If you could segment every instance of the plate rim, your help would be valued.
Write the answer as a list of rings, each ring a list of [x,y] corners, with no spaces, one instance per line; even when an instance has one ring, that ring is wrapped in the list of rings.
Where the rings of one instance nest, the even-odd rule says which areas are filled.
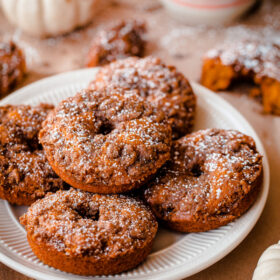
[[[253,137],[257,145],[258,149],[260,149],[263,156],[263,181],[262,192],[259,198],[259,204],[253,220],[237,238],[223,250],[215,254],[211,259],[207,259],[198,266],[192,269],[191,273],[186,274],[184,268],[178,267],[171,276],[169,272],[167,275],[160,275],[161,279],[181,279],[185,277],[193,275],[203,270],[217,262],[227,255],[243,241],[251,231],[259,219],[262,213],[266,203],[269,191],[270,181],[270,169],[267,154],[260,138],[255,130],[243,115],[233,106],[227,101],[210,90],[202,86],[195,82],[190,82],[195,92],[198,91],[198,99],[202,97],[199,96],[205,94],[205,98],[213,102],[218,101],[222,104],[229,110],[231,117],[237,117],[254,135]],[[51,81],[50,85],[55,82],[59,82],[61,78],[65,78],[69,76],[75,76],[77,79],[85,73],[89,74],[90,73],[94,74],[99,68],[85,68],[77,70],[70,71],[47,77],[32,83],[22,88],[15,91],[0,101],[0,105],[9,103],[11,99],[14,99],[25,92],[27,92],[31,89],[40,85],[45,85],[50,81]],[[48,278],[45,272],[40,272],[32,268],[26,267],[10,257],[1,252],[0,253],[0,261],[9,267],[23,274],[36,279],[54,279],[56,280],[61,279],[61,276],[52,276]],[[162,252],[162,249],[158,252],[154,253],[155,254]],[[149,277],[144,278],[149,280]]]

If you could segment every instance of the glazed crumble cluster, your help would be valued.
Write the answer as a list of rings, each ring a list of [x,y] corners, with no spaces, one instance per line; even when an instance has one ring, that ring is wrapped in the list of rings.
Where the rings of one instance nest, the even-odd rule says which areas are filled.
[[[201,83],[205,86],[215,91],[227,89],[234,81],[244,78],[252,80],[259,88],[259,94],[261,98],[264,112],[280,115],[280,46],[269,42],[265,43],[247,41],[242,42],[233,43],[230,45],[227,44],[216,49],[211,50],[205,55],[202,72]]]
[[[145,29],[142,24],[134,21],[122,23],[98,35],[93,44],[90,56],[90,65],[104,65],[89,86],[75,95],[60,102],[56,107],[46,104],[33,107],[26,105],[8,105],[0,107],[0,197],[14,204],[32,205],[20,219],[26,230],[28,241],[34,253],[43,263],[64,271],[81,275],[106,275],[119,273],[133,268],[145,260],[151,250],[158,228],[157,220],[171,229],[182,232],[206,231],[227,224],[240,216],[254,203],[260,190],[262,179],[262,159],[252,138],[238,131],[219,129],[209,129],[192,132],[196,109],[196,97],[187,79],[173,66],[166,65],[158,58],[149,57],[141,58],[126,56],[143,54],[144,42],[141,36]],[[210,86],[220,88],[225,82],[210,82]]]

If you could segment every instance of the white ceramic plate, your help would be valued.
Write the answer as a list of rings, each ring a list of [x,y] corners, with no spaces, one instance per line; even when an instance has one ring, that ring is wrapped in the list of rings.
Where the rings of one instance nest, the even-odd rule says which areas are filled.
[[[247,235],[253,227],[258,219],[266,202],[269,186],[269,168],[263,145],[253,129],[245,119],[230,105],[217,95],[196,83],[192,83],[193,88],[198,97],[198,106],[195,130],[213,127],[232,129],[237,129],[251,136],[255,139],[258,149],[264,157],[264,173],[263,188],[258,199],[248,212],[236,221],[218,229],[202,233],[181,234],[162,229],[158,233],[152,252],[143,264],[131,271],[106,278],[129,279],[179,279],[189,276],[206,268],[219,260],[236,247]],[[14,269],[32,278],[49,280],[82,279],[103,279],[107,277],[83,277],[65,273],[42,264],[32,252],[26,240],[25,231],[18,221],[18,217],[25,211],[27,207],[15,207],[4,201],[0,200],[0,261]],[[3,100],[0,104],[37,104],[41,102],[47,102],[56,104],[61,100],[76,93],[80,89],[85,87],[94,77],[97,69],[84,69],[62,74],[39,81],[15,92]]]

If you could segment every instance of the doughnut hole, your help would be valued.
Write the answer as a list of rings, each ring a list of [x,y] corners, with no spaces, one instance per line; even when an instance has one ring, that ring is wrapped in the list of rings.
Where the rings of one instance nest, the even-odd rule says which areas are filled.
[[[201,176],[203,172],[202,170],[202,166],[196,163],[197,164],[194,164],[191,170],[191,174],[192,173],[194,177],[199,177]]]
[[[99,128],[98,132],[96,133],[98,134],[107,135],[111,133],[114,128],[113,124],[112,124],[109,122],[103,122]]]

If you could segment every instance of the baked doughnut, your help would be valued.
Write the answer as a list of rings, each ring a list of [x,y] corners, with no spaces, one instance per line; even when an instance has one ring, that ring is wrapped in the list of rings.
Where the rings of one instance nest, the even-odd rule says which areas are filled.
[[[26,71],[26,67],[25,60],[23,53],[20,48],[17,47],[15,43],[11,41],[8,43],[0,42],[0,96],[7,94],[10,90],[21,82]]]
[[[24,105],[13,106],[13,105],[0,106],[0,198],[8,201],[11,203],[19,205],[29,205],[38,199],[44,197],[47,192],[54,192],[64,187],[63,181],[54,173],[47,160],[41,146],[38,141],[38,133],[41,128],[41,124],[46,117],[48,113],[53,107],[52,105],[42,104],[35,107]]]
[[[103,65],[119,59],[131,56],[143,56],[146,43],[142,37],[146,31],[146,27],[144,23],[139,21],[133,20],[128,21],[121,21],[107,29],[102,30],[98,33],[93,41],[88,55],[87,62],[87,66],[91,67]]]
[[[185,136],[174,142],[171,159],[160,171],[154,180],[144,192],[144,196],[155,215],[166,225],[175,230],[183,232],[195,232],[211,230],[230,222],[242,215],[254,202],[260,189],[262,178],[262,156],[257,152],[255,144],[252,138],[234,130],[210,129],[206,129]]]
[[[136,89],[139,95],[145,98],[155,106],[163,110],[167,116],[173,131],[173,138],[177,138],[190,132],[194,122],[194,118],[196,103],[196,98],[188,81],[184,76],[184,75],[177,71],[175,67],[166,65],[158,58],[149,57],[141,59],[133,57],[114,62],[100,69],[94,81],[91,81],[90,88],[98,88],[107,87],[129,89]]]
[[[264,113],[280,114],[280,46],[275,44],[243,41],[235,44],[227,45],[210,51],[205,55],[202,70],[201,83],[205,86],[215,91],[227,89],[232,83],[234,81],[244,78],[251,80],[258,86],[260,87],[260,92]]]
[[[19,220],[25,227],[29,243],[36,256],[46,264],[66,272],[83,275],[106,275],[119,273],[130,269],[136,266],[144,260],[150,252],[157,230],[157,223],[152,213],[143,203],[132,198],[119,195],[102,195],[89,193],[73,189],[66,191],[61,191],[47,196],[43,199],[35,202]]]
[[[39,136],[49,161],[55,172],[65,181],[72,186],[91,192],[102,193],[120,193],[128,191],[141,185],[165,163],[170,158],[171,136],[171,128],[166,122],[164,113],[157,110],[133,91],[120,91],[103,89],[94,91],[90,90],[84,90],[75,96],[62,101],[48,117],[44,124]]]

